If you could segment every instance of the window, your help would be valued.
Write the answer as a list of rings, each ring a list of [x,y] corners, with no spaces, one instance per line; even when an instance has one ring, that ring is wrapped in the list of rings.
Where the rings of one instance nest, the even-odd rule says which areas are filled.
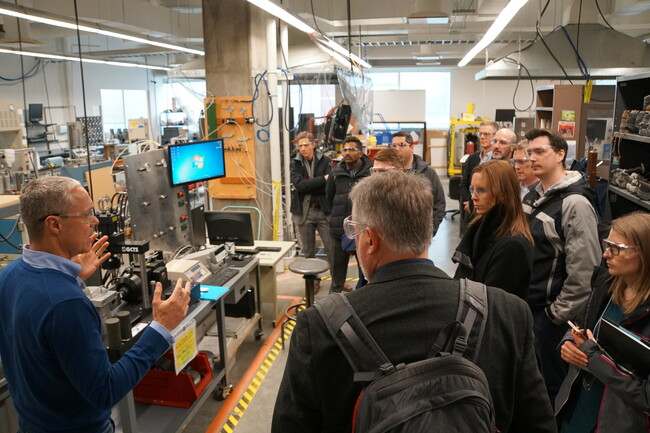
[[[101,95],[103,130],[105,137],[111,138],[111,129],[116,137],[118,128],[126,131],[129,119],[145,118],[149,118],[148,110],[147,91],[142,90],[101,89]]]
[[[419,72],[372,72],[368,74],[373,79],[373,88],[376,90],[425,90],[426,94],[426,120],[428,128],[445,129],[449,127],[450,111],[450,72],[435,72],[421,71]]]

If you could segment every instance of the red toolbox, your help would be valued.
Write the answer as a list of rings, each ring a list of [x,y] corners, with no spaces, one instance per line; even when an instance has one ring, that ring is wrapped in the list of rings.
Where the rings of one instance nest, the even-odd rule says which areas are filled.
[[[144,403],[185,408],[190,407],[195,400],[199,397],[213,378],[213,374],[207,354],[202,353],[198,353],[194,359],[189,363],[190,368],[199,372],[202,376],[200,382],[195,386],[190,374],[181,372],[177,375],[172,371],[150,370],[134,389],[134,400],[139,403]],[[163,356],[173,361],[173,352],[169,351]]]

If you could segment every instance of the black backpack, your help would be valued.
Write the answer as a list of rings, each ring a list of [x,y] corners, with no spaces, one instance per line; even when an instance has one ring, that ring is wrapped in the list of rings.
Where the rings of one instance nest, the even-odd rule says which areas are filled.
[[[352,425],[352,433],[408,432],[489,433],[497,431],[492,401],[487,380],[483,371],[470,360],[476,361],[487,318],[487,291],[484,284],[462,279],[460,283],[460,298],[456,319],[441,330],[426,359],[408,364],[392,365],[359,318],[345,296],[339,293],[323,299],[314,304],[330,333],[341,349],[353,369],[355,382],[364,382],[364,388],[359,396],[355,407]]]

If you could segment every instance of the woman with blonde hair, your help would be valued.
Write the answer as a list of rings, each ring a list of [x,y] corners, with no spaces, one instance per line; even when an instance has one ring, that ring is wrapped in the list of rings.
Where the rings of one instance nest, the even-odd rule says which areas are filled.
[[[520,189],[517,177],[509,163],[501,160],[492,160],[476,167],[473,172],[469,189],[476,214],[452,257],[452,261],[459,264],[454,278],[466,278],[503,289],[526,300],[530,281],[533,259],[533,241],[520,200]]]
[[[634,212],[613,221],[608,239],[603,240],[604,257],[607,267],[597,268],[592,278],[592,293],[587,304],[575,320],[577,326],[585,329],[573,330],[567,333],[561,344],[561,358],[572,365],[555,401],[556,414],[561,433],[587,433],[595,431],[602,433],[648,433],[650,425],[650,380],[646,370],[629,371],[623,365],[629,366],[635,362],[605,352],[597,342],[603,318],[621,327],[641,344],[650,345],[650,214],[643,212]]]

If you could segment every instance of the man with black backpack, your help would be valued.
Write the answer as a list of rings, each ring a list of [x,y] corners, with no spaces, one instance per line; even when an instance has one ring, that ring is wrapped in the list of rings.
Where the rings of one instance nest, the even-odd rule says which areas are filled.
[[[534,240],[534,258],[528,300],[533,313],[535,337],[535,347],[550,399],[554,400],[567,372],[567,365],[560,357],[557,347],[568,328],[567,320],[572,320],[587,301],[591,292],[590,280],[594,267],[600,263],[602,252],[600,245],[598,217],[594,208],[594,194],[587,182],[579,172],[565,170],[565,163],[568,147],[566,140],[557,131],[534,129],[525,134],[529,142],[526,153],[534,174],[541,180],[529,187],[529,191],[523,200],[524,211],[528,214],[530,230]]]
[[[556,431],[551,407],[535,360],[531,313],[524,301],[502,290],[453,280],[426,258],[432,235],[432,196],[429,181],[417,175],[394,171],[368,177],[354,187],[350,195],[353,205],[352,215],[344,222],[347,237],[355,238],[359,262],[370,284],[346,295],[334,294],[299,314],[291,340],[287,363],[273,415],[272,432],[351,432],[355,421],[357,433],[380,424],[390,427],[380,431],[422,431],[467,432],[491,431],[535,433]],[[414,411],[395,402],[407,401],[389,397],[411,392],[408,398],[423,409]],[[349,354],[356,348],[367,349],[361,361]],[[360,410],[354,417],[357,398]],[[402,371],[411,375],[403,380]],[[439,368],[429,368],[436,361]],[[374,415],[366,410],[378,409]],[[463,351],[465,359],[457,358]],[[376,387],[394,381],[392,385]]]

